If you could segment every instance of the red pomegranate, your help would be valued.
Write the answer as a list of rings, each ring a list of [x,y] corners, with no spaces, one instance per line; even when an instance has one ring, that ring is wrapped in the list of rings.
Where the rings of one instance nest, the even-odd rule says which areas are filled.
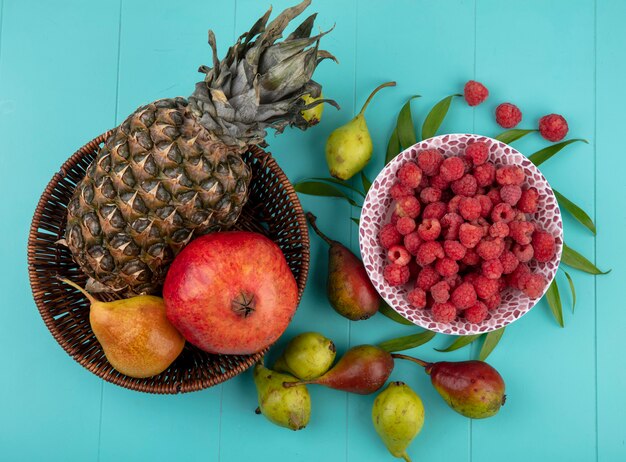
[[[277,340],[287,327],[295,312],[298,300],[297,284],[279,247],[269,239],[258,233],[235,231],[213,233],[195,239],[175,258],[169,270],[164,284],[163,295],[166,304],[168,320],[182,333],[186,340],[207,352],[225,354],[250,354],[260,351]]]

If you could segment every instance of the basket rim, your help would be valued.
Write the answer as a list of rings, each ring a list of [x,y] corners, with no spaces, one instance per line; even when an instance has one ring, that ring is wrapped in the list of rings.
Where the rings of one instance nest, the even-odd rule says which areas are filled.
[[[109,130],[85,144],[70,156],[53,176],[44,189],[35,209],[29,230],[27,249],[28,272],[32,295],[38,310],[46,326],[56,341],[68,355],[85,368],[99,377],[111,383],[131,390],[156,394],[178,394],[202,390],[226,381],[240,374],[262,359],[270,347],[248,356],[235,367],[219,375],[208,378],[196,378],[182,383],[154,384],[146,384],[137,379],[123,375],[112,375],[84,357],[73,352],[71,347],[63,337],[60,330],[55,324],[55,320],[43,299],[45,290],[36,276],[36,266],[35,257],[37,245],[36,241],[40,226],[43,211],[53,192],[70,169],[74,167],[88,152],[93,151],[111,135],[114,130]],[[302,206],[293,185],[270,152],[254,145],[248,147],[248,151],[262,160],[262,165],[270,170],[284,188],[284,192],[291,203],[297,218],[297,227],[301,236],[301,250],[302,256],[299,275],[296,279],[298,287],[298,304],[300,303],[308,277],[310,262],[310,241],[308,227]]]

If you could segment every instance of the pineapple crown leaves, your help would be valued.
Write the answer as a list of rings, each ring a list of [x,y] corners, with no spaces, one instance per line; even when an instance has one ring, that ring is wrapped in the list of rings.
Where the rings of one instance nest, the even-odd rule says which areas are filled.
[[[306,105],[301,96],[308,94],[316,98],[321,95],[321,86],[311,79],[318,64],[325,59],[337,60],[331,53],[319,49],[319,40],[333,29],[311,36],[316,14],[309,16],[284,41],[278,42],[288,24],[310,4],[310,0],[305,0],[298,4],[285,10],[269,23],[271,8],[255,23],[249,31],[241,35],[222,60],[218,59],[216,40],[213,31],[209,31],[208,41],[213,53],[213,67],[201,66],[198,71],[205,74],[204,80],[196,84],[195,91],[189,99],[191,111],[201,124],[226,145],[242,149],[251,144],[265,145],[266,128],[273,128],[280,134],[286,126],[295,126],[303,130],[309,127],[309,123],[300,115],[302,111],[326,102],[338,108],[334,100],[320,99]]]

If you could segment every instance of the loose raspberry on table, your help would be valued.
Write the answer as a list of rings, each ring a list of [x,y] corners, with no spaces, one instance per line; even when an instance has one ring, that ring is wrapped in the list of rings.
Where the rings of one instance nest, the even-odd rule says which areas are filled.
[[[485,260],[490,260],[498,258],[504,250],[504,240],[501,238],[497,238],[485,237],[477,244],[476,249],[477,252],[480,257]]]
[[[474,279],[473,283],[477,296],[482,299],[486,299],[499,291],[499,285],[497,279],[490,279],[481,274]]]
[[[465,154],[466,158],[470,160],[473,165],[478,166],[483,164],[488,160],[489,149],[488,145],[484,142],[478,141],[468,145],[465,150]]]
[[[442,154],[436,149],[428,149],[420,152],[417,158],[417,163],[425,175],[430,176],[436,175],[439,171],[440,166],[443,160]]]
[[[479,301],[464,311],[463,314],[464,318],[469,322],[475,324],[483,322],[488,316],[488,309],[485,303]]]
[[[396,245],[391,247],[388,251],[388,257],[391,263],[401,266],[407,265],[411,260],[411,256],[407,249],[404,246]]]
[[[391,263],[384,268],[383,273],[384,278],[390,286],[399,286],[404,284],[409,281],[410,274],[408,266],[402,266]]]
[[[449,284],[445,281],[441,281],[431,286],[430,293],[435,303],[443,303],[448,301],[450,297],[450,288]]]
[[[503,202],[496,204],[492,210],[491,214],[491,218],[493,222],[499,222],[501,221],[507,223],[507,224],[513,220],[515,216],[515,212],[509,204]]]
[[[539,121],[539,130],[542,137],[552,142],[556,142],[562,140],[566,135],[568,131],[568,124],[564,117],[558,114],[550,114],[543,117]]]
[[[491,311],[499,307],[499,306],[501,302],[501,297],[500,293],[495,293],[490,297],[486,299],[484,299],[484,302],[488,310]]]
[[[447,206],[443,201],[438,201],[427,204],[423,211],[422,216],[423,219],[432,218],[439,220],[447,213]]]
[[[442,278],[439,274],[433,267],[429,266],[424,266],[418,274],[416,281],[415,286],[425,291],[429,291],[433,285],[437,283]]]
[[[460,227],[460,225],[464,223],[464,219],[457,213],[449,212],[442,218],[440,222],[444,230],[444,238],[447,239],[454,240],[458,239],[458,235]]]
[[[399,218],[396,224],[396,228],[400,234],[405,235],[409,234],[414,231],[416,227],[416,223],[414,219],[405,216]]]
[[[535,213],[537,209],[538,203],[539,194],[536,188],[532,187],[527,189],[522,189],[522,193],[520,199],[517,203],[517,207],[521,212],[528,213]]]
[[[481,260],[474,248],[468,248],[467,247],[465,256],[462,258],[461,262],[466,265],[469,266],[474,266],[478,264]]]
[[[483,194],[480,194],[474,197],[479,200],[479,202],[481,206],[481,217],[486,218],[490,216],[491,211],[493,207],[491,200],[488,196]]]
[[[508,285],[514,288],[521,289],[520,284],[520,280],[527,275],[530,274],[530,269],[526,263],[520,263],[516,269],[512,273],[508,275],[507,279]]]
[[[516,205],[521,197],[522,193],[520,186],[516,185],[504,185],[500,190],[500,195],[503,202],[507,203],[512,206]]]
[[[460,179],[464,175],[465,171],[465,165],[462,159],[458,157],[447,157],[442,163],[440,167],[440,174],[445,181],[451,182]]]
[[[449,186],[449,181],[446,180],[439,174],[435,175],[430,178],[430,183],[429,185],[435,188],[442,190],[446,190]]]
[[[501,222],[496,222],[491,225],[489,229],[489,235],[494,238],[504,238],[509,236],[510,230],[509,225],[504,222],[500,221]]]
[[[418,228],[418,233],[421,239],[425,241],[432,241],[436,240],[439,236],[441,232],[441,225],[438,219],[432,218],[423,219]]]
[[[408,234],[404,236],[404,246],[411,255],[416,255],[418,249],[422,242],[417,231]]]
[[[430,265],[432,263],[438,258],[443,258],[445,254],[444,253],[443,248],[440,242],[436,241],[428,241],[423,243],[418,249],[416,256],[416,260],[419,265],[422,266]]]
[[[451,295],[451,302],[456,308],[461,310],[466,309],[470,307],[477,302],[477,296],[474,288],[472,284],[468,282],[464,282],[455,288]]]
[[[416,197],[412,196],[407,196],[397,199],[395,211],[400,218],[406,216],[412,218],[416,218],[419,214],[421,210],[421,206],[419,201]]]
[[[456,319],[457,313],[455,307],[449,302],[445,302],[443,303],[434,303],[431,309],[432,315],[436,322],[448,323],[453,321]]]
[[[379,233],[378,237],[381,245],[386,249],[388,249],[395,245],[402,243],[402,236],[397,230],[395,224],[389,223],[383,227]]]
[[[509,224],[510,231],[510,235],[514,241],[520,244],[525,245],[531,243],[532,239],[533,232],[535,231],[535,226],[532,222],[524,221],[511,221]]]
[[[462,244],[467,248],[473,248],[479,243],[483,236],[483,231],[482,227],[473,225],[468,223],[464,223],[460,225],[459,232],[459,239]]]
[[[502,276],[503,270],[503,266],[498,257],[494,259],[488,260],[483,261],[481,267],[483,275],[489,279],[494,279],[494,280],[498,279]]]
[[[534,258],[539,262],[548,262],[554,257],[556,250],[555,238],[550,234],[544,231],[538,231],[533,232],[532,239],[532,245],[534,252]]]
[[[422,309],[426,307],[426,292],[419,288],[415,288],[409,291],[407,295],[407,299],[410,305],[415,308]]]
[[[409,196],[413,196],[415,191],[411,188],[397,181],[390,189],[390,194],[393,199],[397,201],[402,197]]]
[[[525,179],[525,175],[522,168],[516,165],[512,166],[508,165],[496,169],[496,182],[501,185],[521,185]]]
[[[474,220],[478,219],[481,215],[482,207],[479,200],[473,197],[466,197],[462,196],[459,202],[459,212],[462,217],[467,220]]]
[[[445,240],[443,244],[444,251],[447,257],[453,260],[457,261],[463,259],[466,253],[467,249],[459,241],[453,240]]]
[[[402,165],[398,170],[396,174],[399,181],[404,185],[411,188],[416,188],[420,185],[422,177],[422,171],[415,162],[409,161]]]
[[[436,261],[435,265],[435,269],[442,277],[446,278],[458,273],[459,269],[459,265],[455,260],[448,258],[441,258]]]
[[[531,244],[522,245],[520,244],[513,244],[512,251],[515,257],[522,263],[527,263],[533,258],[534,254],[534,250]]]
[[[485,101],[489,94],[488,90],[482,83],[472,80],[470,80],[465,84],[464,89],[464,97],[469,106],[476,106]]]
[[[501,103],[496,109],[495,113],[496,117],[496,121],[501,127],[509,129],[514,127],[520,123],[522,119],[522,114],[519,108],[513,104],[509,103]]]
[[[454,194],[463,196],[472,197],[476,195],[477,189],[477,182],[474,176],[468,173],[466,173],[461,179],[451,182],[451,188]]]
[[[427,204],[434,202],[440,201],[442,194],[442,190],[432,187],[425,187],[420,193],[420,199],[422,203]]]
[[[542,295],[547,283],[546,279],[542,275],[534,273],[531,273],[520,279],[521,290],[529,297],[534,299],[538,298]]]
[[[493,163],[489,162],[484,163],[484,164],[476,166],[473,170],[473,174],[477,182],[478,187],[486,187],[492,185],[495,180],[496,169]]]
[[[498,205],[496,204],[502,203],[502,199],[501,198],[499,189],[495,188],[493,188],[488,191],[486,195],[491,201],[493,206]]]
[[[502,273],[505,274],[510,274],[516,269],[520,262],[513,252],[507,250],[502,253],[499,258],[503,268]]]

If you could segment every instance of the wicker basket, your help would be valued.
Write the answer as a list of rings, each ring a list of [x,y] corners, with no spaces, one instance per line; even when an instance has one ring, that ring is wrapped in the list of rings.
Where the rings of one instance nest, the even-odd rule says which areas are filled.
[[[29,277],[34,298],[45,324],[58,342],[73,358],[90,371],[109,382],[134,390],[151,393],[170,394],[197,391],[225,381],[244,371],[260,359],[267,350],[251,355],[215,355],[207,353],[187,343],[182,353],[166,371],[154,377],[138,379],[121,374],[110,365],[92,331],[89,322],[89,306],[86,299],[78,292],[71,292],[53,276],[60,274],[82,284],[86,282],[85,276],[72,259],[69,249],[55,243],[64,236],[66,224],[66,208],[75,187],[94,158],[100,144],[104,142],[111,132],[107,132],[82,147],[56,173],[46,188],[37,206],[31,226],[28,244]],[[253,171],[249,199],[235,228],[264,233],[280,246],[297,281],[300,299],[303,292],[309,269],[309,241],[306,221],[298,198],[290,182],[270,154],[253,146],[243,157]]]

